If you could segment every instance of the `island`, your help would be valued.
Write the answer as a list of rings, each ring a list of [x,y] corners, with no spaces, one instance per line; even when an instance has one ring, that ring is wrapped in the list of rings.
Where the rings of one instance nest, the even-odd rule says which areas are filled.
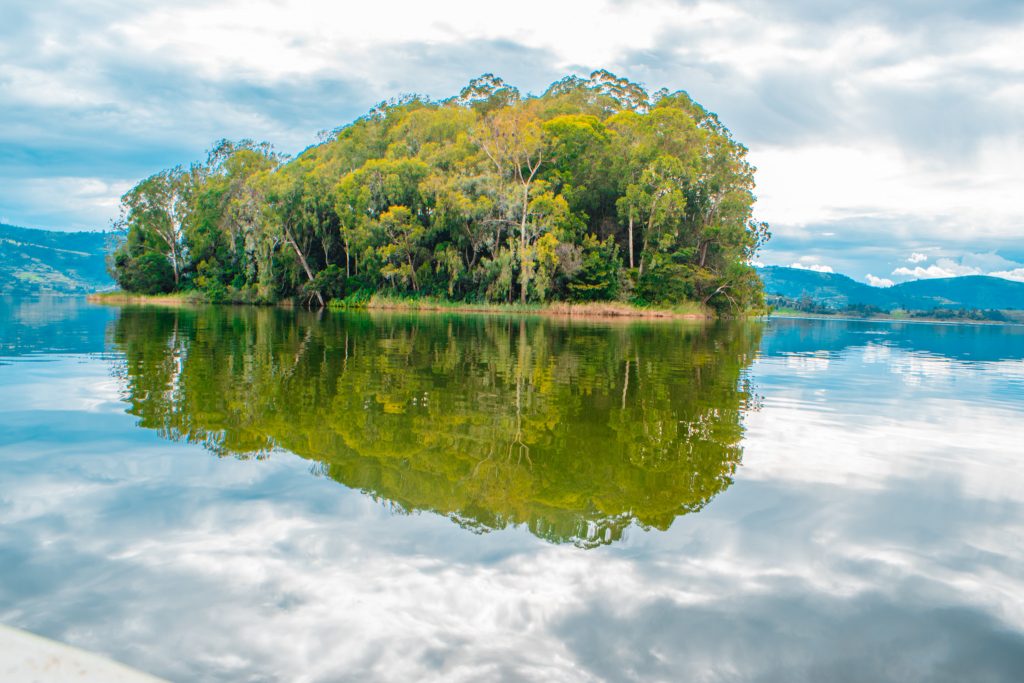
[[[310,307],[366,305],[542,308],[604,303],[608,312],[663,310],[688,316],[734,315],[763,307],[762,284],[751,262],[770,235],[767,224],[753,219],[754,173],[745,148],[719,119],[684,92],[648,91],[640,85],[601,70],[584,79],[573,75],[557,81],[539,96],[526,95],[490,73],[473,80],[456,96],[439,101],[412,94],[383,102],[352,123],[321,134],[318,143],[289,159],[264,142],[220,140],[201,163],[167,169],[141,181],[123,196],[110,270],[126,296],[167,294],[217,303],[291,303]]]

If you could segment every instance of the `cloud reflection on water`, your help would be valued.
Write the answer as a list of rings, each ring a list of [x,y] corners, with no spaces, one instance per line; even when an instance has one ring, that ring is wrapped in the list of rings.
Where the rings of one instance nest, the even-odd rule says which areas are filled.
[[[733,485],[701,512],[679,518],[667,531],[630,529],[620,545],[589,550],[545,543],[518,527],[477,536],[430,512],[395,516],[388,506],[309,473],[309,462],[282,452],[260,462],[212,458],[200,446],[163,442],[154,431],[140,429],[109,400],[87,405],[71,393],[56,397],[47,415],[11,400],[0,402],[0,575],[0,619],[110,655],[175,680],[680,680],[713,681],[974,680],[1015,681],[1024,666],[1024,502],[1024,464],[1018,454],[1024,420],[1024,391],[1011,371],[1020,359],[975,362],[908,350],[897,340],[822,344],[828,367],[794,373],[792,358],[807,349],[782,346],[770,327],[762,355],[750,371],[764,407],[745,416],[744,458]],[[3,386],[45,386],[55,374],[92,379],[105,361],[64,358],[47,364],[18,362],[0,369]]]

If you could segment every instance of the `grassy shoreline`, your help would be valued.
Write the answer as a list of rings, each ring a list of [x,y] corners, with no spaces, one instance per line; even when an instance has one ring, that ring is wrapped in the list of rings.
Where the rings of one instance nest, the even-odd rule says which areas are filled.
[[[378,310],[440,312],[486,314],[500,314],[539,315],[575,318],[627,318],[707,320],[715,317],[711,311],[696,303],[686,303],[673,307],[641,307],[622,302],[553,302],[544,304],[494,303],[476,303],[449,301],[438,299],[412,299],[375,296],[364,306],[370,310]]]
[[[118,290],[103,292],[91,293],[87,295],[87,301],[91,303],[117,305],[153,305],[175,307],[204,304],[208,303],[205,297],[197,293],[177,293],[153,295],[133,294]]]
[[[472,303],[429,298],[416,299],[376,295],[357,306],[347,307],[342,301],[328,308],[332,310],[354,310],[420,312],[440,312],[473,314],[538,315],[569,318],[612,319],[618,318],[708,320],[716,317],[711,310],[695,302],[687,302],[671,307],[641,307],[622,302],[553,302],[545,304],[495,303]],[[88,294],[87,300],[92,303],[115,305],[151,305],[173,307],[212,305],[199,293],[178,293],[155,295],[132,294],[121,291]],[[294,307],[294,303],[288,300],[275,304],[281,307]]]

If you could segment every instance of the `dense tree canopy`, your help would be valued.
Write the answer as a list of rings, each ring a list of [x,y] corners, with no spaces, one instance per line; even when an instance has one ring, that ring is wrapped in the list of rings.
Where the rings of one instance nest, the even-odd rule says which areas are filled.
[[[120,224],[124,238],[111,260],[116,279],[128,291],[200,290],[212,300],[273,301],[292,296],[317,306],[332,298],[382,291],[409,296],[436,296],[471,301],[620,300],[654,304],[695,300],[722,310],[737,311],[761,303],[761,285],[749,262],[768,236],[767,225],[752,220],[754,170],[746,160],[746,150],[719,120],[683,92],[649,94],[639,85],[600,70],[587,79],[567,76],[539,96],[526,96],[490,73],[473,80],[458,96],[437,102],[414,95],[382,103],[358,120],[323,136],[321,141],[289,161],[264,143],[220,141],[204,163],[163,171],[139,183],[123,197]]]

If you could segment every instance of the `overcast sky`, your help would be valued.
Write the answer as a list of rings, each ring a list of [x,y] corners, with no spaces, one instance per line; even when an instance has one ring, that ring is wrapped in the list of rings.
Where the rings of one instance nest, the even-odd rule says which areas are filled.
[[[877,284],[918,278],[989,272],[1024,281],[1024,4],[1016,0],[736,0],[721,2],[594,0],[575,2],[525,0],[499,5],[465,1],[340,3],[291,0],[4,0],[0,6],[0,222],[54,229],[105,229],[116,215],[118,197],[137,180],[165,167],[202,158],[212,142],[221,137],[265,139],[291,154],[314,142],[317,132],[350,121],[380,100],[409,91],[441,98],[455,93],[472,77],[490,71],[533,94],[570,72],[583,75],[602,67],[656,89],[684,89],[719,116],[749,148],[758,172],[758,217],[771,223],[775,237],[760,259],[765,263],[831,269]]]

